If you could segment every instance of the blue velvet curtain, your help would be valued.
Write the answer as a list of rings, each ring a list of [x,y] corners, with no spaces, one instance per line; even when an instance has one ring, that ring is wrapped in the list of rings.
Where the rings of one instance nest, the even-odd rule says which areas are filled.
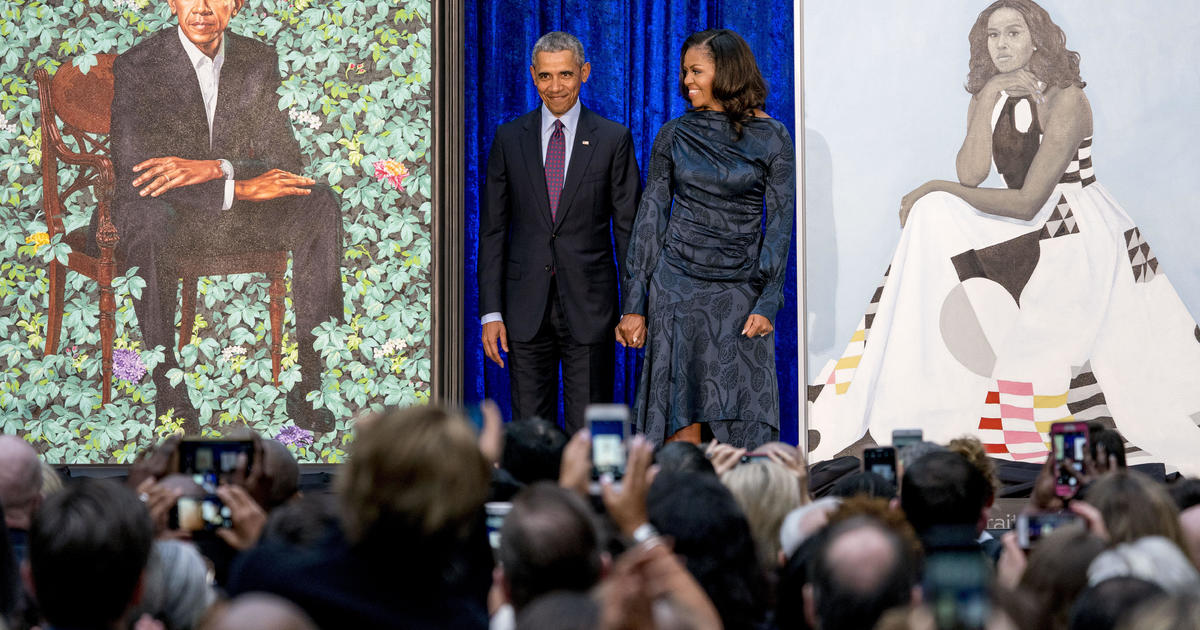
[[[678,93],[679,50],[688,34],[710,28],[731,28],[743,36],[751,46],[770,88],[766,111],[786,124],[795,139],[792,1],[704,0],[610,0],[598,2],[563,0],[467,0],[465,30],[466,230],[465,389],[468,402],[493,397],[507,413],[509,406],[508,373],[484,358],[480,336],[476,266],[479,203],[488,152],[497,126],[540,105],[529,72],[531,46],[545,31],[564,30],[580,38],[592,67],[590,79],[581,92],[581,102],[600,115],[627,125],[632,131],[644,179],[653,140],[661,124],[682,114],[687,104]],[[785,305],[776,318],[777,359],[781,415],[781,438],[793,444],[797,442],[798,384],[795,278],[795,245],[793,241],[785,292]],[[633,402],[640,365],[637,354],[617,347],[616,401]]]

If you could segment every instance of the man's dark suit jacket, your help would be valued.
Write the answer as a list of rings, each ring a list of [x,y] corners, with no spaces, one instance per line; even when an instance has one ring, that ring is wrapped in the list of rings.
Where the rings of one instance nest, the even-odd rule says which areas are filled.
[[[485,198],[480,216],[478,275],[480,314],[501,312],[510,339],[529,342],[541,326],[553,271],[567,324],[576,343],[593,344],[611,340],[618,313],[618,276],[613,257],[613,243],[615,238],[617,260],[623,263],[641,187],[630,129],[582,108],[555,222],[551,218],[541,147],[541,107],[497,128],[488,162]]]
[[[133,185],[133,166],[149,158],[169,156],[200,160],[229,159],[238,181],[253,178],[275,167],[298,174],[302,169],[300,149],[285,114],[278,109],[279,97],[275,91],[280,83],[277,55],[272,46],[228,32],[224,34],[225,58],[221,74],[210,150],[208,124],[195,71],[180,41],[176,25],[147,38],[117,58],[114,65],[115,87],[111,124],[114,165],[116,172],[116,202],[114,222],[125,246],[125,235],[138,231],[121,228],[139,225],[160,201],[169,204],[178,212],[197,211],[214,215],[220,212],[224,196],[224,179],[173,189],[154,200],[140,197]]]

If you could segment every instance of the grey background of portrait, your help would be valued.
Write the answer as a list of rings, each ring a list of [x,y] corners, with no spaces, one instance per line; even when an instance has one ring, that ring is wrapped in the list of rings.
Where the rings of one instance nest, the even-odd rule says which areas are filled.
[[[805,119],[805,189],[809,383],[827,362],[841,355],[890,261],[899,237],[898,211],[901,197],[929,179],[955,179],[954,160],[965,134],[969,94],[964,90],[969,52],[967,33],[989,1],[935,0],[845,0],[803,2]],[[1081,72],[1094,113],[1093,157],[1096,175],[1139,227],[1193,317],[1200,315],[1200,249],[1194,244],[1200,231],[1200,160],[1195,149],[1200,143],[1200,38],[1200,17],[1193,0],[1157,0],[1151,4],[1116,0],[1047,0],[1039,2],[1067,35],[1067,47],[1081,54]],[[983,186],[1000,186],[994,173]]]

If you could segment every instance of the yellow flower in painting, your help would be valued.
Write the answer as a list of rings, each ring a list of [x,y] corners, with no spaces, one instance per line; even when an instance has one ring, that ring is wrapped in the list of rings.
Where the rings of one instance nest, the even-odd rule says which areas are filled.
[[[47,232],[38,232],[28,236],[25,240],[26,243],[35,245],[35,251],[42,246],[48,245],[51,240]]]

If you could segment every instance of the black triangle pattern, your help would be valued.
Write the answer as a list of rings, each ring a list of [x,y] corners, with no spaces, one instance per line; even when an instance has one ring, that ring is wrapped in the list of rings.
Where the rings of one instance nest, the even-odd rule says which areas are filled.
[[[1159,264],[1150,247],[1141,234],[1139,229],[1134,227],[1124,233],[1128,253],[1135,282],[1142,283],[1152,281],[1159,271]]]
[[[1050,216],[1045,223],[1041,232],[1040,240],[1044,240],[1079,233],[1078,225],[1075,217],[1065,196],[1061,196]]]

